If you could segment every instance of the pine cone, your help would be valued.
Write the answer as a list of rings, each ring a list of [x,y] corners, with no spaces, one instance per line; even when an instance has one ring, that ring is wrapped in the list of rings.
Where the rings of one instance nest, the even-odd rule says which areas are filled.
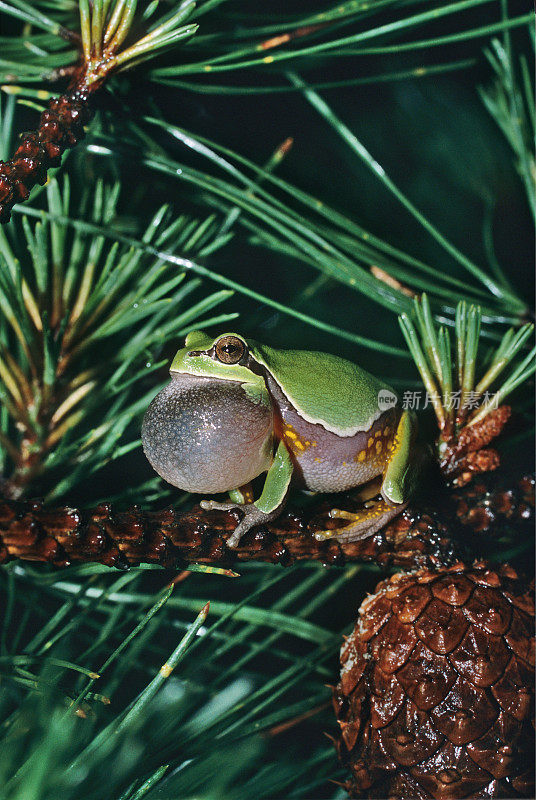
[[[424,569],[412,574],[398,574],[380,584],[376,593],[363,601],[355,630],[345,641],[341,653],[341,680],[334,693],[334,704],[341,731],[339,755],[352,771],[348,789],[352,797],[383,798],[433,798],[443,800],[462,798],[533,797],[534,729],[533,723],[534,605],[532,593],[511,567],[492,568],[480,561],[469,568],[461,563],[433,572]]]

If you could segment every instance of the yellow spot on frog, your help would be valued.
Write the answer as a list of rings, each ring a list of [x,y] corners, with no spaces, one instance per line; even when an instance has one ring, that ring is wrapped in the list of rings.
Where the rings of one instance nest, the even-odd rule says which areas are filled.
[[[400,436],[398,434],[396,435],[395,435],[392,447],[393,452],[397,452],[400,448],[401,444],[400,440]]]
[[[376,453],[379,454],[381,453],[383,448],[383,444],[382,441],[377,441],[376,444]]]
[[[321,463],[321,459],[317,457],[315,457],[314,460],[314,462],[319,463]]]
[[[367,447],[370,448],[373,446],[373,439],[374,438],[370,437],[367,443]]]
[[[357,457],[357,461],[359,462],[363,462],[365,460],[366,456],[366,452],[367,451],[364,450],[360,451]]]
[[[313,445],[309,440],[301,440],[299,434],[294,430],[292,425],[288,423],[284,423],[286,428],[282,433],[282,437],[287,443],[290,449],[296,454],[301,454],[309,447]]]
[[[244,503],[254,503],[254,497],[253,490],[251,484],[246,484],[239,489],[244,499]]]
[[[393,446],[393,440],[394,439],[390,438],[387,443],[387,448],[390,450]]]
[[[388,437],[390,435],[391,431],[390,427],[387,426],[384,430],[383,433],[384,437]]]
[[[378,438],[381,434],[381,430],[377,430],[375,433],[375,438]]]

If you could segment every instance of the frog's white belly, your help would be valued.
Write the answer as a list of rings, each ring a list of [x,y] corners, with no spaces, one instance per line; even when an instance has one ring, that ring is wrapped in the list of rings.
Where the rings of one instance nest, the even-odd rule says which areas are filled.
[[[322,425],[307,422],[298,413],[273,379],[268,375],[267,383],[276,411],[276,433],[286,445],[293,459],[297,476],[307,489],[320,492],[340,492],[360,485],[383,473],[393,441],[400,412],[395,407],[383,412],[367,431],[358,432],[354,436],[342,437],[325,429]]]

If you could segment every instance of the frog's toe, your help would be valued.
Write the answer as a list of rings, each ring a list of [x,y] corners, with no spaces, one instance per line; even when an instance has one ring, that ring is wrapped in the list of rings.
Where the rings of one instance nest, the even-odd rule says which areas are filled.
[[[331,518],[348,520],[348,524],[336,529],[315,531],[314,535],[317,540],[336,539],[341,542],[350,542],[362,540],[371,536],[383,527],[406,507],[407,503],[394,504],[382,500],[372,503],[367,503],[365,507],[356,512],[352,512],[340,509],[333,509],[329,512]]]
[[[243,518],[226,542],[227,546],[232,549],[238,547],[241,539],[250,529],[256,526],[265,524],[276,518],[279,514],[279,509],[276,509],[272,512],[268,513],[261,510],[253,504],[248,504],[239,508],[244,512]]]
[[[213,510],[226,511],[233,510],[242,508],[239,504],[228,501],[224,502],[210,501],[204,500],[200,502],[201,509],[209,511]]]
[[[241,540],[244,535],[248,532],[252,525],[252,523],[247,520],[247,517],[245,517],[239,524],[233,532],[226,541],[227,548],[234,549],[238,547]]]

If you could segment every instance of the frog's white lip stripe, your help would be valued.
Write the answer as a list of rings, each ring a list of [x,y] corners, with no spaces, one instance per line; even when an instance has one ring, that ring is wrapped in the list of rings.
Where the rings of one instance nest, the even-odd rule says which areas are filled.
[[[222,381],[239,383],[243,384],[248,382],[247,379],[238,377],[235,374],[229,373],[229,375],[222,374],[216,375],[209,373],[198,372],[182,369],[170,369],[169,372],[171,376],[186,375],[200,379],[213,380],[222,380]]]
[[[203,374],[205,373],[187,370],[171,369],[169,371],[171,377],[178,376],[189,376],[201,380],[232,382],[239,384],[248,384],[247,380],[231,374],[227,375],[223,375]]]

